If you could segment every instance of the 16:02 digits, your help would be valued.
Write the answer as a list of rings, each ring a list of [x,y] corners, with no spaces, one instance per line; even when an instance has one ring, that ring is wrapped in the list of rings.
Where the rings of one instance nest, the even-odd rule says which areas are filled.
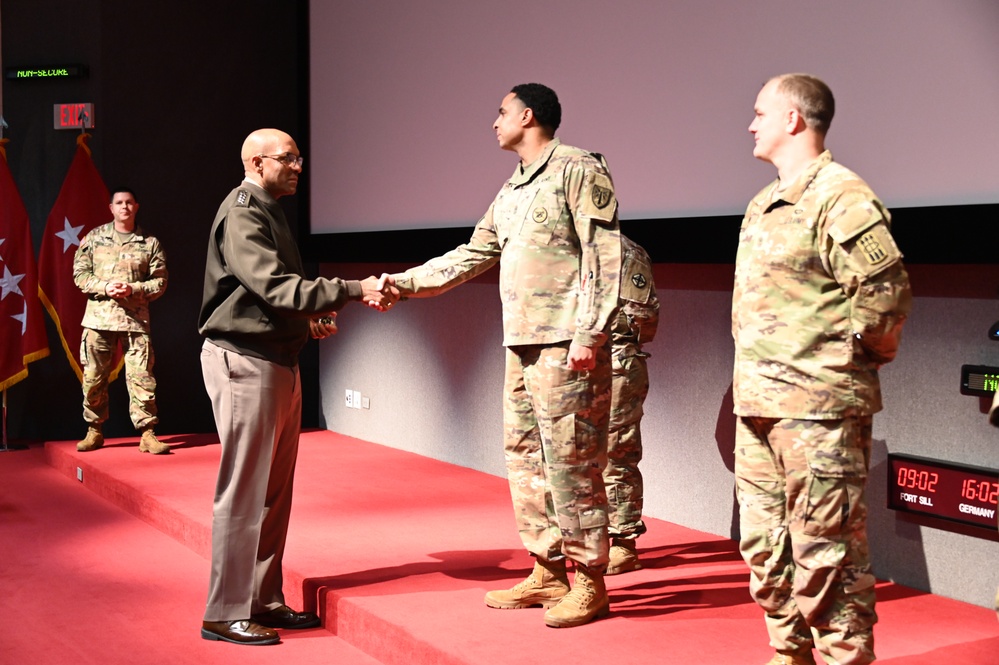
[[[985,503],[997,504],[997,499],[999,499],[999,482],[992,482],[985,480],[976,480],[972,478],[962,480],[962,497],[967,500],[977,501]]]

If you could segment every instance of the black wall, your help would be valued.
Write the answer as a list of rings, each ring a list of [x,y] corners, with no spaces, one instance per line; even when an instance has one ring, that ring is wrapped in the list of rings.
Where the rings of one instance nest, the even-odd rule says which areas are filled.
[[[202,383],[196,322],[202,289],[208,230],[220,202],[243,177],[238,153],[244,136],[258,127],[279,127],[299,138],[305,45],[296,37],[305,19],[305,3],[283,0],[146,3],[129,0],[87,0],[72,3],[56,0],[2,0],[0,20],[4,67],[79,64],[89,67],[87,79],[4,81],[3,114],[9,125],[8,161],[31,219],[36,255],[46,221],[73,155],[77,132],[53,130],[52,109],[55,103],[93,102],[96,126],[89,141],[97,167],[109,188],[121,184],[134,188],[140,203],[138,222],[163,242],[171,278],[166,294],[151,307],[161,434],[215,431],[211,408]],[[69,439],[84,433],[79,383],[69,366],[54,327],[49,324],[50,357],[30,364],[28,378],[8,390],[8,435],[13,439]],[[124,380],[120,379],[111,386],[111,415],[104,431],[111,436],[132,436]],[[318,418],[315,344],[303,359],[306,425],[314,425]],[[297,226],[299,200],[285,199],[290,222]]]

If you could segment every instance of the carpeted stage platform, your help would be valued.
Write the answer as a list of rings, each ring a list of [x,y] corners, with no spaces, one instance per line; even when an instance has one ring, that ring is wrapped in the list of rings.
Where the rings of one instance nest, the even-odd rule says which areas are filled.
[[[771,656],[760,613],[747,594],[747,571],[731,541],[654,519],[639,543],[645,570],[608,578],[612,607],[611,616],[581,628],[558,630],[545,627],[540,609],[504,611],[487,608],[481,598],[488,589],[510,587],[529,572],[531,564],[516,535],[506,480],[325,431],[303,434],[286,559],[286,592],[290,605],[319,610],[326,628],[285,634],[280,646],[251,648],[200,640],[199,623],[207,585],[211,506],[219,449],[215,435],[165,436],[173,454],[159,457],[137,453],[136,439],[115,439],[93,453],[77,453],[73,442],[55,442],[0,457],[3,529],[4,587],[18,592],[2,594],[5,632],[17,631],[16,640],[0,636],[0,663],[68,663],[279,662],[373,665],[544,663],[555,665],[583,663],[759,665]],[[992,611],[884,582],[878,588],[880,622],[876,630],[878,661],[887,665],[999,664],[999,623]],[[66,607],[77,583],[92,587],[74,607]],[[58,552],[50,541],[56,528],[62,532]],[[16,617],[45,612],[23,626]],[[47,602],[26,607],[28,593]]]

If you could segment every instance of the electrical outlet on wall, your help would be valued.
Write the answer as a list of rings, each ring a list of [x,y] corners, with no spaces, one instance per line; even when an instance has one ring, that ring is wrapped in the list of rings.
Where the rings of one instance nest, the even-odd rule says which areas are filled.
[[[361,399],[362,399],[360,391],[355,390],[353,393],[352,404],[354,409],[361,409]]]
[[[345,404],[347,408],[353,408],[353,401],[354,391],[350,389],[346,389],[345,396]]]

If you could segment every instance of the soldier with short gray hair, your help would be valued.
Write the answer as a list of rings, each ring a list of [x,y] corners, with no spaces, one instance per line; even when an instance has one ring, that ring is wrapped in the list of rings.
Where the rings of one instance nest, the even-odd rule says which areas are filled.
[[[865,487],[871,456],[872,415],[882,409],[878,369],[896,356],[903,324],[911,308],[911,291],[901,254],[890,233],[890,214],[868,185],[852,172],[835,162],[823,143],[835,109],[832,93],[823,81],[800,73],[771,78],[759,93],[750,130],[755,139],[754,156],[775,166],[779,177],[753,198],[743,219],[737,256],[732,311],[732,331],[735,343],[733,393],[736,424],[735,471],[741,526],[740,550],[751,571],[750,592],[764,610],[770,641],[776,652],[767,665],[814,665],[813,646],[829,664],[858,665],[874,662],[875,584],[868,553]]]

